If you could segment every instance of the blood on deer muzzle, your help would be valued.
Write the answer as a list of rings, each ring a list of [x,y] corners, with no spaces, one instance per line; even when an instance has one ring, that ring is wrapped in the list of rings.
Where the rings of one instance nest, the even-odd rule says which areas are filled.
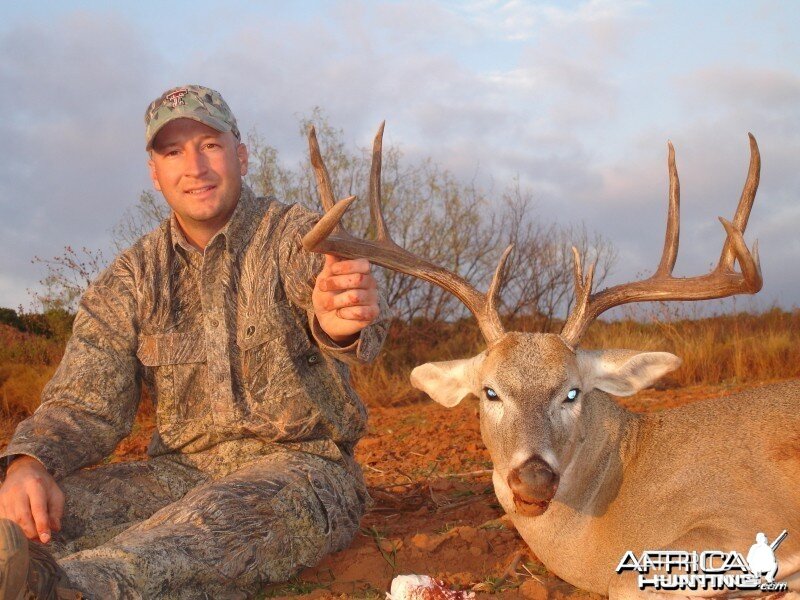
[[[513,494],[514,502],[518,512],[527,516],[538,516],[546,511],[550,502],[555,495],[559,482],[559,476],[553,470],[548,463],[538,456],[533,456],[521,465],[510,470],[507,479],[507,483]]]

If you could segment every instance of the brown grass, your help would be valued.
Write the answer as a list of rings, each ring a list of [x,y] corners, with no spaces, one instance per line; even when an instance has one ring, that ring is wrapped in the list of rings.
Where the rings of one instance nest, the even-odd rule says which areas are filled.
[[[702,319],[656,322],[644,325],[630,322],[600,323],[590,330],[584,345],[599,348],[626,348],[668,351],[682,358],[684,362],[680,369],[669,376],[669,382],[676,386],[729,383],[735,384],[800,376],[800,309],[789,312],[774,309],[759,315],[744,313]]]
[[[786,311],[775,309],[757,315],[744,313],[696,319],[655,320],[662,314],[651,316],[648,322],[625,320],[611,322],[599,321],[592,325],[582,343],[585,348],[608,349],[619,348],[673,352],[684,360],[682,366],[659,383],[661,387],[678,387],[692,385],[738,384],[800,376],[800,310]],[[384,351],[374,364],[354,369],[354,383],[368,403],[382,406],[404,404],[423,397],[408,384],[408,374],[413,367],[424,362],[469,357],[481,351],[483,344],[473,321],[452,324],[394,324]],[[537,329],[536,323],[522,321],[511,325],[509,329],[533,331]]]
[[[669,351],[684,359],[683,366],[661,383],[662,387],[678,387],[692,385],[738,384],[800,376],[800,310],[786,311],[775,309],[758,315],[743,313],[700,319],[670,319],[645,322],[630,320],[594,323],[582,344],[588,348],[622,348]],[[413,367],[424,362],[468,357],[481,351],[483,342],[473,320],[454,323],[394,323],[384,350],[374,364],[354,369],[354,384],[367,403],[374,406],[404,405],[424,397],[410,386],[407,376]],[[38,405],[42,389],[53,373],[63,353],[63,342],[22,332],[0,324],[0,439],[6,439],[18,421],[32,413]],[[144,401],[139,420],[152,421],[152,403]],[[534,331],[537,324],[523,320],[508,328]]]

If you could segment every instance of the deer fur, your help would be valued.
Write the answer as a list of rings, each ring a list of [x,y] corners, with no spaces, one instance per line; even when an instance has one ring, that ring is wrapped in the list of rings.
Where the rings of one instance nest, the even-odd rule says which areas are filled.
[[[717,550],[746,552],[760,530],[774,535],[788,528],[789,535],[777,553],[779,561],[778,582],[800,571],[800,380],[779,383],[719,399],[708,400],[649,414],[635,414],[619,406],[608,394],[627,396],[647,387],[680,365],[680,358],[664,352],[574,350],[559,335],[510,332],[475,358],[422,365],[412,370],[411,383],[448,408],[471,396],[479,397],[481,433],[494,463],[493,479],[496,495],[524,540],[549,570],[576,587],[618,598],[655,595],[640,593],[634,578],[621,576],[614,572],[625,552],[651,550]],[[558,489],[541,515],[525,514],[509,485],[509,472],[535,455],[545,458],[559,477]],[[565,402],[569,389],[580,389],[577,399]],[[498,400],[487,398],[486,387],[495,390]]]

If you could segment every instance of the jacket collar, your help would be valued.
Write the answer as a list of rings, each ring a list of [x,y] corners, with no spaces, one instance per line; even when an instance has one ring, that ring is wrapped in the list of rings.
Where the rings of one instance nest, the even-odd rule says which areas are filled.
[[[218,237],[222,238],[229,252],[236,254],[245,248],[250,239],[260,224],[266,211],[268,203],[257,197],[247,185],[243,183],[241,193],[234,211],[226,224],[209,241],[209,248]],[[170,231],[173,247],[179,247],[188,252],[199,252],[196,248],[190,244],[183,234],[173,210],[169,220]]]

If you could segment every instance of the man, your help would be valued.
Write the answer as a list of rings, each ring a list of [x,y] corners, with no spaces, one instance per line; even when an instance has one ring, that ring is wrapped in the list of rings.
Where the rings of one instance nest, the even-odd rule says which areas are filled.
[[[351,388],[346,364],[371,360],[380,350],[386,331],[368,261],[307,254],[298,243],[318,217],[302,207],[255,197],[241,181],[247,170],[247,152],[230,109],[218,93],[198,85],[170,89],[152,103],[145,116],[151,178],[172,209],[171,217],[117,258],[84,294],[65,355],[35,414],[19,425],[4,455],[8,466],[0,497],[0,553],[0,598],[21,597],[26,584],[39,598],[55,598],[69,587],[90,598],[239,598],[256,590],[265,582],[283,580],[351,542],[368,497],[352,448],[365,429],[366,409]],[[79,469],[100,462],[131,429],[143,383],[155,402],[157,427],[148,449],[150,460]],[[57,569],[43,543],[59,558]]]

